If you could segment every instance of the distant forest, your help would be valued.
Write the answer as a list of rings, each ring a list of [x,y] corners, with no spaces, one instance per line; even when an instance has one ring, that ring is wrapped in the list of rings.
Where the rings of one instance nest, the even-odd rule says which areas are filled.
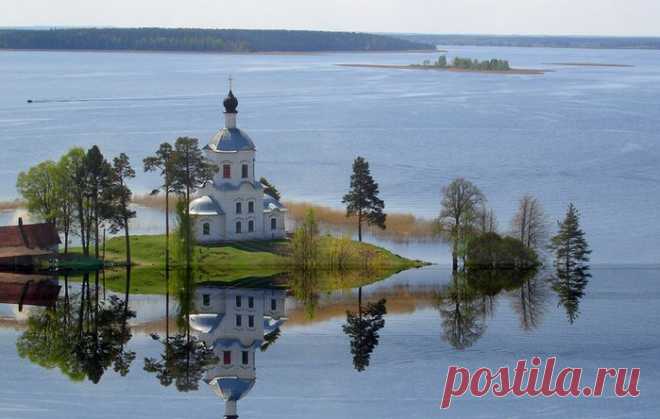
[[[350,32],[299,31],[287,30],[189,29],[138,28],[130,29],[87,29],[64,29],[34,30],[14,29],[0,30],[0,49],[86,50],[131,50],[164,51],[225,52],[307,52],[334,51],[384,51],[434,49],[431,45],[390,36]]]
[[[522,36],[512,35],[508,36],[490,35],[443,35],[421,34],[391,34],[402,39],[417,42],[435,45],[474,46],[534,47],[573,48],[612,49],[660,49],[660,37],[593,37],[571,36]]]

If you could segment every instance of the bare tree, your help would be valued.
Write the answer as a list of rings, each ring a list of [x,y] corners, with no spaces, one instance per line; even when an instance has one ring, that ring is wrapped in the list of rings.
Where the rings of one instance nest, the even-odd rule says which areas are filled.
[[[548,221],[542,206],[538,199],[528,194],[526,194],[520,199],[518,209],[512,221],[512,234],[517,238],[527,247],[536,250],[543,249],[548,238]]]
[[[463,178],[458,178],[442,189],[443,197],[441,203],[442,207],[439,218],[440,223],[443,227],[443,231],[452,243],[452,267],[454,271],[458,269],[458,255],[460,245],[465,243],[469,236],[478,218],[477,214],[486,200],[480,189],[470,182]]]

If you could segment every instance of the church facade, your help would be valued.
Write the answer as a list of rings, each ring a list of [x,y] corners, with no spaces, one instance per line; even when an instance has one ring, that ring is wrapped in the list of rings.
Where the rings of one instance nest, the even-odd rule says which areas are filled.
[[[251,138],[243,131],[237,127],[237,113],[238,101],[231,89],[223,103],[225,110],[225,127],[215,134],[203,150],[208,161],[216,165],[219,169],[214,178],[198,191],[190,205],[190,212],[194,220],[194,232],[197,243],[215,243],[227,241],[276,239],[285,237],[285,214],[287,210],[279,201],[264,193],[264,188],[255,176],[256,148]]]

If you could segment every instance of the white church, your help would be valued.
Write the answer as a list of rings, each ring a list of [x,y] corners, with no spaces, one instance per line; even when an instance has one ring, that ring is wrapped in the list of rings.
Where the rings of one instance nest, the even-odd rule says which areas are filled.
[[[256,148],[250,137],[236,126],[238,101],[231,89],[223,102],[225,110],[225,127],[212,137],[209,143],[203,150],[208,161],[218,166],[219,170],[213,180],[196,192],[194,200],[190,203],[190,212],[194,220],[194,233],[197,243],[216,243],[226,241],[274,239],[285,237],[285,216],[286,210],[280,202],[264,193],[264,189],[255,176],[255,160]]]
[[[286,320],[286,291],[275,288],[242,288],[223,285],[204,285],[196,288],[194,305],[198,312],[190,316],[190,325],[196,336],[212,349],[219,362],[206,372],[204,380],[218,396],[225,401],[224,419],[238,419],[238,401],[244,398],[256,384],[256,354],[268,336],[277,333]]]

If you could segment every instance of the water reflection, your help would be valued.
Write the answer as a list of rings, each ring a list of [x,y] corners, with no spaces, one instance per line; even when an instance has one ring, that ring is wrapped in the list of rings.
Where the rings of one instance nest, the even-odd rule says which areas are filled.
[[[26,329],[18,339],[16,345],[19,356],[45,368],[57,368],[72,379],[80,381],[86,378],[93,383],[98,383],[107,369],[111,367],[122,376],[128,374],[131,364],[135,358],[135,353],[124,348],[132,336],[127,321],[135,316],[135,312],[128,308],[128,298],[122,299],[114,295],[107,299],[101,298],[98,271],[94,276],[93,286],[90,282],[90,274],[86,273],[83,277],[80,292],[72,296],[66,292],[53,306],[36,311],[29,316]],[[130,280],[130,271],[126,272],[127,286]]]
[[[463,350],[471,347],[483,336],[487,328],[487,321],[493,318],[498,297],[502,294],[508,295],[512,300],[514,309],[519,315],[521,328],[529,332],[539,326],[547,296],[544,274],[533,270],[477,270],[453,272],[451,281],[442,288],[436,295],[437,308],[442,319],[443,339],[456,349]]]
[[[368,302],[364,310],[362,302],[362,286],[358,291],[358,309],[357,314],[347,310],[346,318],[346,322],[342,327],[343,331],[350,339],[350,350],[353,357],[353,362],[354,368],[358,371],[363,371],[369,366],[371,354],[379,343],[379,332],[385,325],[385,321],[383,317],[386,313],[386,299],[381,299],[375,303]]]
[[[215,393],[225,401],[225,418],[237,418],[237,402],[246,396],[256,383],[256,350],[266,351],[276,341],[280,334],[280,326],[287,320],[285,301],[287,292],[278,288],[249,288],[230,286],[220,283],[207,283],[196,288],[194,295],[195,314],[190,314],[189,323],[195,334],[205,346],[211,349],[216,361],[205,373],[204,381],[210,386]]]

